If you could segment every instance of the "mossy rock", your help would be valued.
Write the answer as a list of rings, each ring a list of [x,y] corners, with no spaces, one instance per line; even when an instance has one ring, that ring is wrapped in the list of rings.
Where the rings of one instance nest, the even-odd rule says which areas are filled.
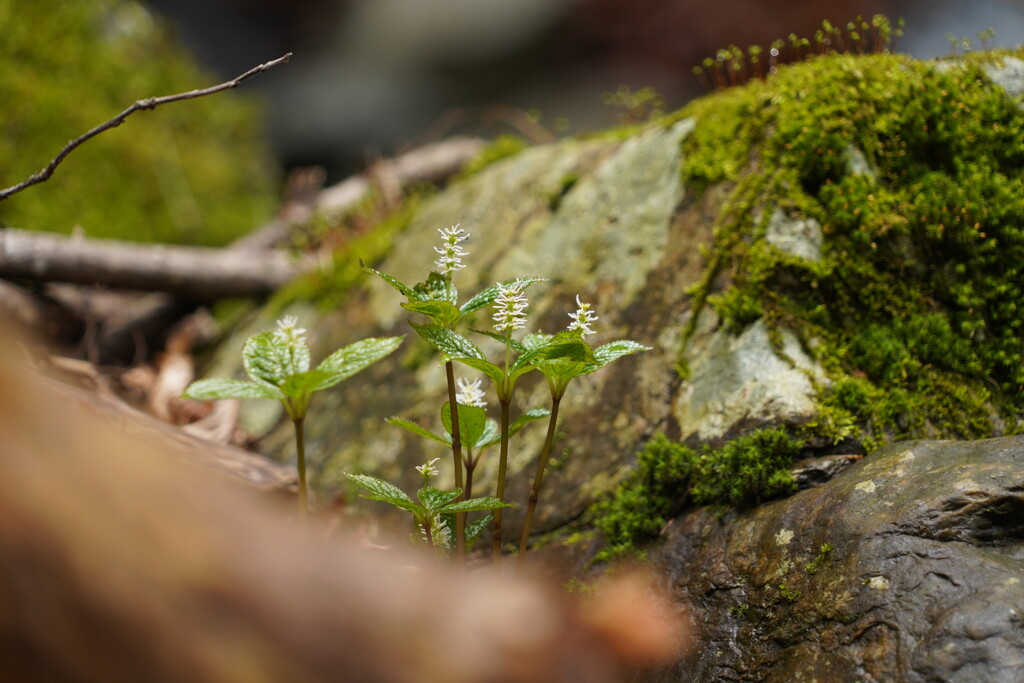
[[[584,516],[590,504],[628,475],[640,447],[659,431],[695,447],[705,440],[716,445],[754,429],[780,425],[818,453],[863,453],[892,440],[912,437],[981,438],[1018,430],[1024,362],[1019,342],[1024,320],[1018,309],[1024,217],[1023,113],[1018,98],[992,80],[1012,55],[979,54],[960,62],[919,62],[901,55],[817,57],[782,69],[771,79],[708,95],[677,113],[628,131],[532,147],[495,161],[420,204],[393,233],[394,245],[370,258],[379,269],[412,284],[431,270],[438,227],[459,223],[470,232],[468,266],[454,281],[465,294],[517,274],[549,277],[529,290],[531,329],[552,332],[565,327],[577,293],[599,313],[597,344],[626,336],[654,348],[573,384],[566,397],[536,530],[546,532]],[[343,489],[343,471],[370,471],[416,485],[413,466],[444,452],[382,423],[397,414],[436,430],[444,389],[443,368],[413,334],[396,357],[338,388],[311,409],[313,467],[320,490],[331,495]],[[322,352],[365,336],[411,333],[400,295],[376,278],[343,277],[337,309],[303,319]],[[544,429],[528,426],[512,445],[509,500],[524,501]],[[547,404],[547,388],[535,378],[522,381],[513,413]],[[260,445],[280,458],[292,457],[288,425],[278,425]],[[315,302],[296,301],[272,314],[309,309]],[[268,313],[236,337],[273,323]],[[483,467],[485,492],[496,457]],[[469,325],[487,328],[484,310]],[[518,512],[508,512],[513,531]]]
[[[258,108],[251,99],[234,91],[133,113],[119,128],[104,132],[70,154],[48,181],[23,191],[0,204],[0,222],[11,227],[68,234],[79,225],[88,236],[143,241],[221,245],[243,235],[268,217],[274,204],[274,174]],[[172,37],[171,31],[139,4],[118,0],[82,2],[0,0],[0,58],[6,66],[0,73],[0,187],[12,186],[44,167],[67,142],[115,116],[137,100],[210,86],[223,80],[201,70]]]

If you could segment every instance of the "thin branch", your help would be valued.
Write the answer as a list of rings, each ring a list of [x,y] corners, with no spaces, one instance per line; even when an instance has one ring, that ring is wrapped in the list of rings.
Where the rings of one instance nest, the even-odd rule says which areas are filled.
[[[49,179],[59,164],[75,149],[88,140],[111,128],[119,126],[128,116],[137,111],[146,109],[150,110],[167,103],[196,98],[235,88],[250,77],[268,70],[279,64],[288,62],[293,53],[288,53],[281,57],[253,68],[230,81],[204,89],[193,90],[189,92],[140,100],[136,102],[115,117],[89,131],[83,135],[69,142],[47,166],[20,183],[0,191],[0,201],[4,200],[20,191]]]

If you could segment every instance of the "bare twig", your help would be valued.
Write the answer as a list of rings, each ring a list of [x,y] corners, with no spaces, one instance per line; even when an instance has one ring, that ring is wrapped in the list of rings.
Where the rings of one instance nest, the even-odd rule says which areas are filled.
[[[196,98],[235,88],[250,77],[268,70],[279,64],[288,62],[293,53],[288,53],[278,59],[256,66],[232,80],[207,88],[172,95],[150,98],[137,101],[118,115],[68,143],[53,160],[42,169],[22,182],[0,191],[0,202],[31,186],[48,180],[52,175],[59,164],[75,149],[88,140],[111,128],[119,126],[128,116],[137,111],[146,109],[150,110],[167,103]]]

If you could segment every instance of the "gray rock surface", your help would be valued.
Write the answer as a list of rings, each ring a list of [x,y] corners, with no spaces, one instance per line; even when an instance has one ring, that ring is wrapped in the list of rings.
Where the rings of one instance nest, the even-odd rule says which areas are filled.
[[[720,519],[710,510],[695,511],[673,523],[658,557],[676,591],[691,601],[702,643],[690,660],[650,676],[649,681],[977,681],[1024,681],[1024,437],[1009,437],[976,442],[924,441],[897,443],[871,454],[830,482],[742,514],[731,513]]]

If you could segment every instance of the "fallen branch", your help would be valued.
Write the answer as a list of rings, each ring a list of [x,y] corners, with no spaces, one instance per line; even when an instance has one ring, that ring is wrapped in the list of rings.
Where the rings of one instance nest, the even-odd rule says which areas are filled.
[[[52,175],[59,164],[75,149],[88,140],[111,128],[117,127],[129,116],[138,110],[150,110],[167,103],[197,98],[235,88],[250,77],[268,70],[279,64],[288,62],[293,53],[288,53],[282,57],[255,67],[232,80],[212,87],[171,95],[139,100],[113,118],[69,142],[49,164],[39,171],[20,183],[0,191],[0,201],[5,199],[31,186],[48,180]]]
[[[272,251],[254,252],[198,247],[148,245],[108,240],[92,240],[14,229],[2,229],[0,233],[0,278],[87,284],[102,284],[110,287],[171,293],[193,301],[211,301],[219,298],[261,296],[273,292],[302,270],[287,253]]]

